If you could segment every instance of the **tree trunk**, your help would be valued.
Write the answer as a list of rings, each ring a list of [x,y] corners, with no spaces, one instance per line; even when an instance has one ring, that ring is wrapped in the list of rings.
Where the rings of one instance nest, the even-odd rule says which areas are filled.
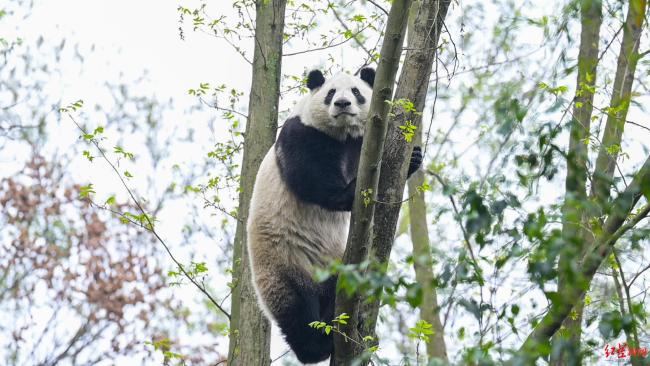
[[[637,64],[640,57],[638,50],[648,4],[646,0],[633,0],[629,2],[624,28],[623,39],[619,53],[617,67],[606,125],[593,175],[593,182],[591,196],[596,199],[597,203],[604,206],[609,198],[617,159],[621,149],[621,141],[632,96],[631,92]]]
[[[374,235],[371,249],[374,261],[381,264],[382,270],[386,270],[394,239],[397,222],[401,205],[397,203],[402,200],[409,159],[413,144],[407,143],[399,127],[410,121],[418,128],[417,134],[421,135],[421,113],[424,109],[429,80],[443,23],[451,1],[431,0],[422,0],[413,4],[409,32],[408,48],[395,95],[394,100],[405,99],[411,101],[418,113],[406,113],[402,110],[393,110],[395,116],[390,119],[386,144],[382,159],[381,174],[378,193],[379,204],[376,209],[373,230]],[[373,335],[380,304],[378,300],[364,305],[365,322],[364,334]],[[437,343],[435,347],[443,352],[436,352],[435,357],[446,358],[443,339],[434,339],[432,343]],[[430,295],[435,299],[435,289],[417,279],[421,285],[431,291]],[[429,256],[428,234],[424,234],[426,249],[422,248]],[[412,211],[411,220],[426,220],[425,216],[416,218]],[[430,267],[421,269],[429,272],[433,271]],[[442,329],[436,330],[442,338]],[[415,248],[417,244],[414,239],[414,251],[420,248]],[[432,322],[423,318],[435,326],[436,321]],[[417,171],[412,179],[417,179]],[[432,315],[428,310],[424,313]]]
[[[562,210],[563,218],[562,236],[566,244],[559,258],[558,288],[560,292],[574,280],[573,273],[577,273],[579,266],[578,260],[584,252],[585,241],[594,242],[588,230],[583,230],[583,220],[586,216],[583,208],[587,202],[586,186],[588,171],[588,145],[583,142],[589,137],[599,53],[600,29],[602,22],[602,5],[601,1],[581,0],[581,35],[578,60],[578,72],[571,124],[569,147],[567,154],[567,175],[565,181],[565,197]],[[566,331],[554,338],[551,365],[581,364],[580,342],[583,308],[583,298],[575,308],[576,316],[567,318],[563,325]]]
[[[281,74],[282,46],[286,0],[256,0],[256,10],[255,47],[253,61],[252,83],[250,93],[248,118],[245,135],[244,152],[242,167],[238,217],[233,256],[233,280],[235,284],[232,295],[229,354],[228,359],[228,366],[269,365],[271,361],[269,353],[271,325],[259,307],[251,280],[251,273],[246,242],[246,225],[250,200],[256,175],[261,161],[276,139]]]
[[[370,245],[371,226],[374,213],[380,166],[386,135],[389,106],[386,102],[391,100],[396,74],[399,64],[411,0],[394,0],[389,13],[378,67],[375,78],[371,103],[365,130],[358,172],[356,189],[347,244],[343,259],[345,264],[359,264],[367,259]],[[331,358],[331,365],[347,366],[364,351],[359,332],[359,309],[363,299],[358,293],[349,297],[344,293],[339,293],[336,297],[335,316],[345,313],[350,316],[348,324],[343,330],[354,341],[350,341],[338,334],[334,334],[334,352]]]
[[[624,26],[623,39],[618,58],[617,68],[606,126],[593,175],[591,197],[598,205],[598,209],[587,212],[579,207],[587,207],[587,200],[585,196],[587,147],[582,140],[588,136],[589,130],[582,127],[589,127],[588,120],[591,116],[593,96],[589,89],[594,86],[598,57],[598,31],[602,18],[600,1],[582,0],[582,33],[579,59],[578,92],[583,91],[582,95],[576,94],[576,103],[574,107],[575,120],[572,125],[566,186],[566,195],[563,211],[563,238],[575,250],[565,250],[560,258],[558,291],[562,293],[578,282],[574,274],[578,272],[581,265],[578,259],[593,245],[593,238],[588,230],[579,229],[583,224],[587,226],[591,219],[599,217],[608,211],[606,207],[610,196],[616,162],[621,146],[621,140],[631,99],[631,92],[637,63],[639,58],[638,51],[640,37],[647,6],[647,0],[634,0],[630,2]],[[581,364],[580,341],[582,317],[584,307],[582,296],[575,305],[573,317],[565,319],[566,334],[556,336],[553,348],[552,365]],[[579,101],[583,103],[582,108],[578,108]]]
[[[408,193],[411,198],[408,203],[409,209],[411,237],[413,248],[414,268],[417,282],[422,286],[423,298],[419,307],[420,313],[420,318],[432,325],[433,334],[427,344],[427,352],[428,360],[437,359],[448,362],[446,347],[444,337],[444,329],[440,317],[440,308],[438,304],[436,289],[434,283],[433,263],[431,252],[427,222],[425,197],[424,192],[417,190],[424,182],[424,172],[420,170],[414,173],[408,183]],[[415,144],[421,143],[422,135],[420,131],[416,136]]]
[[[621,315],[632,314],[632,303],[629,294],[629,289],[626,284],[620,262],[616,256],[616,252],[612,252],[616,262],[612,265],[612,275],[615,289],[618,296],[619,308]],[[624,331],[627,343],[630,348],[636,348],[640,346],[638,334],[635,327],[631,329],[625,326]],[[633,366],[643,366],[643,359],[640,357],[630,357],[630,361]],[[620,271],[621,276],[621,280],[618,279],[618,271]],[[628,308],[626,309],[626,303],[627,301]],[[624,294],[624,290],[625,288],[625,296]]]

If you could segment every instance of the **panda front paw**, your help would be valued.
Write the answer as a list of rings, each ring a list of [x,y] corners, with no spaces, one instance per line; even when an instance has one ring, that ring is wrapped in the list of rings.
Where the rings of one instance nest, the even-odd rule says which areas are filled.
[[[411,156],[407,177],[410,177],[413,173],[419,169],[421,165],[423,160],[423,156],[421,148],[422,147],[416,146],[413,149]]]

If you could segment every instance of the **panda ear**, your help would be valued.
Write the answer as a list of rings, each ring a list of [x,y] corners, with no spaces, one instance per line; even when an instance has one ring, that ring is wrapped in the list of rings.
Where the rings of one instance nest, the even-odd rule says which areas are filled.
[[[323,85],[325,81],[323,74],[320,70],[313,70],[308,74],[307,79],[307,87],[312,91],[317,88]]]
[[[374,84],[375,75],[375,71],[373,68],[367,67],[360,70],[360,78],[370,85],[372,87]]]

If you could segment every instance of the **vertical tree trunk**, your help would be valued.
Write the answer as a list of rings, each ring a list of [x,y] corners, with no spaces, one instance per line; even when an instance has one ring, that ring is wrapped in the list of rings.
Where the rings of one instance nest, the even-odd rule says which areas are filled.
[[[386,135],[389,106],[386,102],[391,100],[396,74],[399,64],[411,0],[394,0],[389,13],[378,67],[375,78],[373,92],[365,130],[358,173],[349,234],[343,262],[347,264],[358,264],[367,259],[370,246],[370,237],[375,206],[380,164]],[[334,352],[331,358],[331,365],[347,366],[364,351],[359,332],[360,306],[363,299],[357,294],[349,297],[343,292],[336,295],[335,316],[345,312],[350,316],[348,325],[342,330],[356,342],[350,341],[337,334],[334,335]],[[367,202],[366,197],[371,198],[371,202]]]
[[[256,175],[261,161],[276,139],[281,74],[282,46],[286,0],[256,0],[255,44],[252,79],[249,102],[249,112],[245,135],[244,152],[241,177],[241,186],[233,259],[233,277],[236,285],[233,289],[232,298],[228,366],[270,365],[270,337],[271,325],[259,308],[251,279],[251,273],[246,242],[246,224],[251,196]]]
[[[602,18],[600,1],[582,0],[581,4],[582,32],[579,58],[578,91],[574,108],[574,119],[572,123],[566,183],[566,195],[563,211],[563,238],[575,250],[566,250],[560,258],[559,267],[559,288],[560,293],[579,282],[574,275],[580,267],[579,259],[594,242],[589,230],[580,229],[593,218],[597,218],[608,211],[606,206],[610,196],[616,162],[621,146],[621,140],[631,99],[631,92],[638,60],[638,50],[642,27],[647,7],[647,0],[632,0],[629,4],[624,26],[623,39],[619,53],[609,112],[601,145],[593,174],[591,196],[600,208],[595,211],[585,212],[587,200],[585,196],[587,147],[582,140],[588,137],[593,98],[590,88],[594,85],[598,60],[598,33]],[[574,315],[563,322],[567,333],[555,337],[552,360],[554,365],[581,364],[580,343],[582,316],[584,309],[583,298],[575,304]],[[583,103],[580,109],[578,103]]]
[[[410,121],[418,128],[417,133],[421,141],[421,113],[424,109],[429,80],[436,55],[436,50],[445,18],[450,4],[449,0],[421,0],[413,4],[409,31],[408,48],[395,95],[394,100],[405,99],[411,101],[418,113],[406,113],[399,109],[393,111],[394,116],[390,119],[382,161],[380,182],[378,189],[378,201],[389,203],[377,205],[373,228],[372,256],[375,261],[386,270],[394,239],[397,222],[401,205],[396,203],[402,201],[412,143],[407,143],[399,127]],[[374,333],[380,302],[374,301],[363,306],[366,317],[364,333],[370,335]],[[444,339],[435,337],[428,347],[437,350],[433,356],[446,359]],[[429,257],[428,234],[422,234],[425,243],[413,237],[414,250],[423,250],[415,256],[426,252]],[[429,300],[435,301],[435,291],[424,278],[422,283],[418,277],[418,282],[427,289]],[[433,316],[432,320],[422,317],[436,327],[437,315],[431,313],[434,309],[430,308],[422,314]],[[411,212],[411,225],[415,225],[427,217],[416,217],[419,213]],[[429,277],[422,270],[432,275],[432,269],[423,264],[419,276]],[[435,330],[441,338],[443,335],[441,327]],[[419,173],[416,172],[411,180],[416,180]],[[426,245],[426,248],[418,246],[419,244]]]
[[[615,265],[612,265],[612,275],[615,289],[618,296],[620,315],[632,314],[632,303],[629,294],[629,290],[626,286],[623,274],[623,270],[620,266],[620,262],[617,258]],[[635,348],[640,346],[638,334],[635,327],[631,329],[625,326],[624,331],[627,343],[630,348]],[[634,366],[643,366],[643,359],[640,357],[630,357],[631,364]],[[619,270],[621,274],[621,281],[619,281],[618,274]],[[616,259],[616,254],[614,251],[613,255]],[[627,302],[628,307],[626,310],[626,303]],[[625,290],[625,296],[624,293],[624,288]]]
[[[592,242],[591,234],[586,230],[582,230],[585,213],[583,208],[587,202],[586,186],[588,171],[588,145],[583,142],[589,137],[599,53],[600,29],[602,22],[602,5],[601,1],[583,0],[580,2],[581,20],[581,34],[578,61],[578,72],[571,124],[569,147],[567,154],[567,175],[565,181],[565,197],[562,210],[563,218],[562,236],[566,245],[559,259],[559,272],[558,287],[561,291],[575,279],[573,275],[579,267],[578,260],[584,252],[585,241]],[[563,365],[580,363],[580,343],[583,303],[582,298],[575,308],[576,317],[566,319],[564,325],[566,332],[554,338],[551,364]]]
[[[413,246],[414,268],[417,282],[422,286],[423,295],[422,302],[419,307],[420,313],[420,318],[431,324],[434,332],[427,344],[427,352],[428,360],[437,359],[448,362],[446,347],[444,337],[444,329],[440,317],[440,309],[438,303],[436,289],[434,285],[433,261],[431,255],[427,222],[425,197],[424,192],[417,190],[424,182],[424,172],[420,170],[414,173],[408,182],[408,193],[412,198],[408,201],[409,209],[411,238]],[[416,135],[415,143],[419,144],[422,140],[421,129]]]
[[[612,185],[612,180],[621,147],[621,141],[632,96],[631,92],[637,64],[640,57],[638,50],[648,4],[647,0],[630,0],[624,26],[623,39],[619,53],[616,72],[610,104],[610,108],[601,145],[594,170],[591,198],[595,198],[598,204],[605,205],[610,196]]]

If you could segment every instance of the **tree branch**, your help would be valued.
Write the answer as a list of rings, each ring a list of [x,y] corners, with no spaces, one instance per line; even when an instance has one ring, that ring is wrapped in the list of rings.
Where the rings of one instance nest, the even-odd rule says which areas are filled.
[[[176,258],[165,241],[160,236],[155,229],[154,224],[151,218],[139,201],[122,176],[113,162],[108,157],[95,138],[92,138],[90,141],[100,153],[102,157],[115,173],[131,199],[143,216],[144,221],[139,223],[114,210],[108,209],[111,212],[125,218],[130,222],[152,233],[157,240],[163,247],[167,253],[179,270],[199,291],[205,295],[212,304],[230,319],[230,315],[225,309],[221,307],[218,301],[208,292],[206,288],[197,282],[196,279],[187,272],[184,267]],[[85,129],[78,124],[71,114],[66,114],[84,135],[88,134]],[[103,206],[95,205],[101,208]]]
[[[647,187],[650,187],[650,157],[648,157],[635,176],[632,182],[625,191],[618,195],[611,205],[612,211],[603,225],[601,234],[596,237],[594,249],[587,252],[582,261],[581,271],[577,275],[580,279],[574,282],[574,286],[566,286],[559,295],[560,300],[552,303],[548,312],[533,330],[510,363],[524,362],[526,364],[534,362],[539,356],[540,346],[546,344],[559,328],[564,320],[569,314],[575,304],[575,299],[580,299],[587,290],[590,282],[602,262],[611,252],[616,241],[625,233],[633,227],[650,213],[650,203],[646,205],[630,219],[629,214],[642,195],[650,196]]]

